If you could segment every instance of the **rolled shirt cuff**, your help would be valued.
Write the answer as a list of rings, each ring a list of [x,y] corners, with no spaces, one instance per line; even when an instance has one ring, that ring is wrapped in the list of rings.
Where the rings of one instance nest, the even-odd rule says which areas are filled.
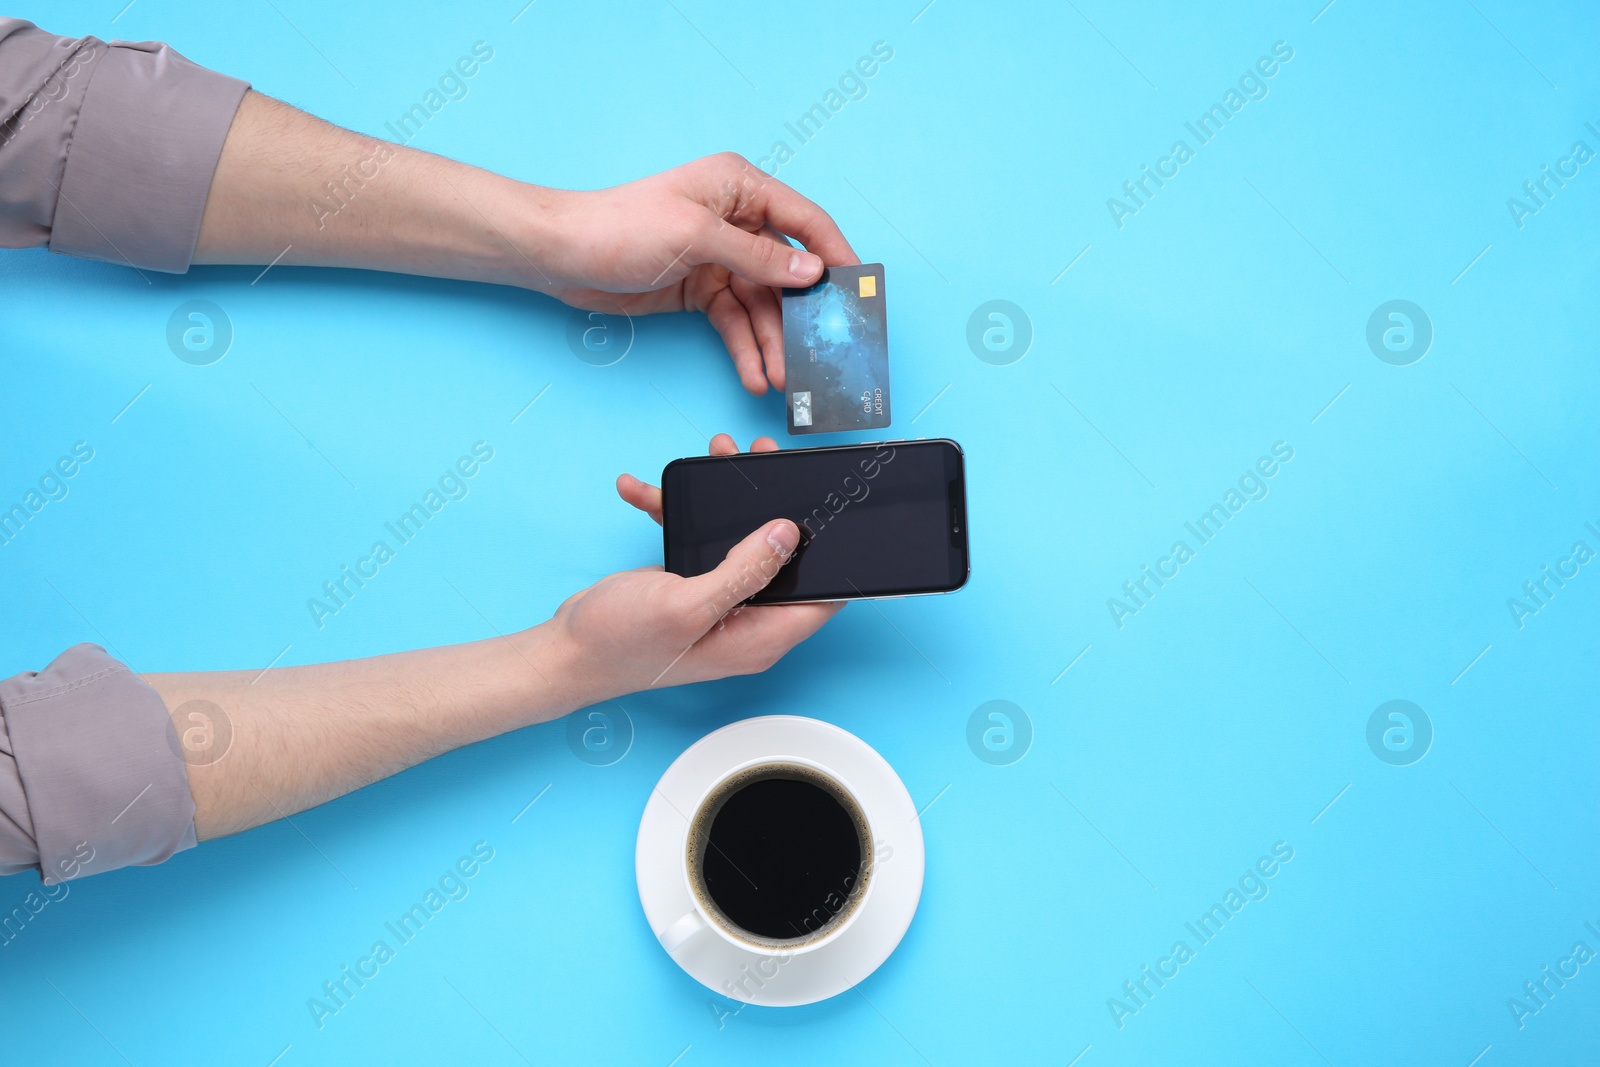
[[[162,699],[154,690],[98,645],[80,644],[63,652],[43,671],[20,674],[0,682],[0,743],[8,739],[15,775],[9,777],[0,751],[0,806],[7,836],[32,842],[33,854],[17,858],[15,845],[1,848],[9,869],[36,864],[46,885],[130,865],[152,865],[196,844],[193,802],[175,728]]]
[[[72,137],[62,177],[50,241],[51,251],[172,273],[185,273],[193,256],[212,179],[235,112],[249,86],[245,82],[199,66],[164,44],[153,42],[113,42],[96,63]]]

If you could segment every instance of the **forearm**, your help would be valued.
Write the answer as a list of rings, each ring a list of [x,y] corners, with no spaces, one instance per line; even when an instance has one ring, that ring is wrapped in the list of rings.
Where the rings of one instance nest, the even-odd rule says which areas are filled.
[[[353,267],[548,289],[566,193],[518,182],[475,167],[345,130],[252,91],[246,95],[229,130],[206,204],[193,262],[209,264],[284,264]]]
[[[232,834],[312,807],[458,747],[565,714],[592,701],[573,662],[548,624],[507,637],[344,662],[267,670],[152,674],[143,678],[164,700],[185,752],[198,840]],[[206,740],[215,748],[186,743],[186,731],[207,731],[189,740]]]
[[[653,568],[619,572],[568,598],[550,620],[525,631],[488,640],[330,664],[267,670],[143,675],[165,705],[184,755],[198,840],[234,833],[317,805],[455,748],[629,693],[759,671],[822,625],[841,604],[741,607],[788,561],[800,537],[790,520],[773,520],[741,541],[716,570],[687,579]],[[186,733],[201,730],[196,746]]]
[[[135,864],[157,863],[201,840],[238,832],[320,804],[447,751],[629,693],[759,672],[818,629],[842,604],[746,605],[791,558],[800,541],[793,521],[776,519],[751,532],[712,571],[686,579],[653,566],[618,572],[567,598],[548,621],[525,631],[488,640],[339,663],[263,670],[136,675],[97,645],[74,645],[44,668],[0,680],[0,875],[34,867],[50,882]],[[639,483],[626,485],[624,496],[643,510],[659,515],[659,493]],[[730,455],[737,446],[719,434],[711,454]]]

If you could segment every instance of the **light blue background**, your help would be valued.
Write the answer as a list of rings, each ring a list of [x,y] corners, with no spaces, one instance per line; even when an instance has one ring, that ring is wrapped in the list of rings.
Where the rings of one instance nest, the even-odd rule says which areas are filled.
[[[78,882],[0,951],[7,1059],[91,1063],[717,1063],[1442,1064],[1580,1063],[1600,1043],[1600,962],[1590,964],[1519,1031],[1506,1002],[1581,939],[1600,952],[1596,718],[1600,562],[1589,565],[1519,630],[1505,602],[1580,539],[1600,551],[1595,368],[1600,162],[1592,162],[1519,230],[1505,202],[1600,123],[1594,8],[1461,2],[1166,5],[804,4],[779,12],[690,0],[636,5],[502,2],[360,6],[281,0],[210,5],[18,3],[13,11],[61,33],[158,40],[337,123],[378,134],[479,39],[495,54],[416,145],[546,185],[599,188],[727,148],[757,159],[879,39],[895,57],[779,174],[833,213],[864,258],[886,262],[897,435],[954,436],[968,451],[974,577],[957,596],[855,605],[766,676],[632,697],[632,751],[607,768],[580,762],[557,722],[469,748],[302,815],[141,868]],[[625,360],[594,368],[568,351],[566,309],[542,297],[470,284],[298,269],[199,269],[175,278],[33,253],[0,256],[1,498],[8,505],[80,438],[97,456],[0,556],[1,673],[39,668],[71,642],[100,641],[144,671],[303,664],[484,637],[543,620],[564,597],[609,572],[658,559],[659,531],[615,499],[611,479],[704,450],[704,434],[781,432],[782,399],[744,394],[709,326],[688,316],[644,322]],[[651,939],[633,888],[633,835],[653,781],[692,740],[731,720],[766,713],[812,714],[856,732],[894,764],[924,815],[928,876],[919,914],[897,953],[857,990],[808,1008],[743,1010],[685,977]],[[496,459],[350,606],[318,631],[304,603],[478,439]],[[1105,605],[1278,440],[1296,450],[1269,488],[1120,630]],[[319,1031],[306,1004],[480,839],[496,850],[470,887]],[[1279,40],[1295,54],[1253,101],[1120,231],[1105,204]],[[1106,1005],[1279,840],[1295,859],[1123,1028]],[[1363,339],[1370,312],[1394,297],[1425,307],[1436,330],[1431,352],[1407,368],[1380,362]],[[224,306],[236,337],[222,362],[194,368],[166,348],[167,316],[190,298]],[[1025,359],[993,367],[966,347],[967,315],[996,297],[1025,307],[1036,335]],[[1366,747],[1367,716],[1391,698],[1417,702],[1436,730],[1425,759],[1395,768]],[[991,767],[966,747],[967,718],[991,698],[1025,708],[1036,736],[1019,763]],[[0,912],[36,884],[25,875],[0,882]]]

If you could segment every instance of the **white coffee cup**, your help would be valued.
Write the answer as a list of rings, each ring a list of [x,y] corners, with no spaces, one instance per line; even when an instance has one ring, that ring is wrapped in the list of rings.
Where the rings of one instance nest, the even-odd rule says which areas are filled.
[[[736,948],[778,958],[806,954],[835,941],[856,921],[872,891],[875,854],[873,827],[861,799],[837,773],[813,759],[787,756],[769,756],[747,761],[728,770],[702,792],[688,816],[677,850],[681,876],[692,907],[657,934],[664,949],[676,958],[710,930]],[[862,856],[860,871],[837,910],[826,904],[816,910],[832,913],[801,937],[786,939],[768,938],[741,928],[717,908],[695,862],[697,841],[701,846],[721,805],[741,788],[765,778],[796,778],[814,783],[830,792],[857,824]]]

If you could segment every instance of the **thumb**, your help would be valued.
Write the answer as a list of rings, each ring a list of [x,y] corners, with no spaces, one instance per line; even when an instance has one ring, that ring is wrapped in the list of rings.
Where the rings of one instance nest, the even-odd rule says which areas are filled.
[[[720,619],[744,601],[767,586],[780,569],[792,558],[799,541],[799,530],[795,523],[785,518],[767,523],[732,548],[723,562],[711,571],[685,580],[695,608],[710,612],[713,621]]]
[[[712,235],[702,258],[712,260],[753,283],[774,287],[803,287],[813,283],[822,275],[823,263],[817,255],[762,234],[750,232],[724,222]]]

